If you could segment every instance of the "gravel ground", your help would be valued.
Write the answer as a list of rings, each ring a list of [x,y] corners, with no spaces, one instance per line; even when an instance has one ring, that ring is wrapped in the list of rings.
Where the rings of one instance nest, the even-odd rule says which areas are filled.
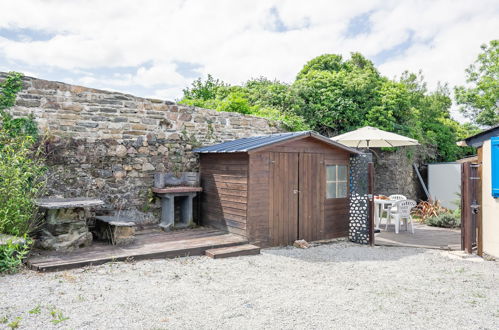
[[[205,257],[194,257],[126,263],[113,263],[100,266],[46,274],[27,271],[14,275],[0,277],[0,321],[19,319],[19,328],[110,329],[234,329],[265,328],[288,329],[292,328],[315,329],[339,328],[430,329],[499,329],[499,267],[497,262],[485,261],[480,258],[462,258],[449,252],[408,248],[362,246],[342,242],[333,244],[316,246],[306,250],[291,248],[267,249],[259,256],[212,260]]]

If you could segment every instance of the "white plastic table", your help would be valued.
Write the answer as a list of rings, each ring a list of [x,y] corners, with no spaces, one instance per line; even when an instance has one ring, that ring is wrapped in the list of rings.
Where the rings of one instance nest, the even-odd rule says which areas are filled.
[[[380,229],[379,227],[381,219],[382,210],[385,208],[381,206],[394,204],[398,201],[394,200],[389,200],[379,199],[375,198],[374,201],[375,211],[374,213],[375,217],[375,221],[376,225],[375,229]]]

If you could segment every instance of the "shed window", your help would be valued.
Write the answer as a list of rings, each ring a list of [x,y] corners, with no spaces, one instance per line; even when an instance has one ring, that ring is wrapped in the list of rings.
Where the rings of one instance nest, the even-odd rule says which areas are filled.
[[[347,173],[348,173],[346,165],[326,165],[326,196],[328,199],[333,198],[347,198],[347,186],[348,180]]]

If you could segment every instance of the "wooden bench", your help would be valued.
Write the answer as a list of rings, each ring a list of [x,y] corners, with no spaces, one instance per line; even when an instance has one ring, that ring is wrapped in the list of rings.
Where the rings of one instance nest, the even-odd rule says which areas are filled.
[[[126,217],[120,216],[96,216],[95,231],[94,232],[98,239],[105,240],[109,242],[113,245],[126,245],[131,243],[134,241],[135,229],[136,223],[131,219]]]

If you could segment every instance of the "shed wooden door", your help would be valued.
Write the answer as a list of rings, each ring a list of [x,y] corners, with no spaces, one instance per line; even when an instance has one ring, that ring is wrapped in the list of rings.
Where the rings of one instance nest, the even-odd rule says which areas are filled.
[[[323,154],[303,153],[288,153],[272,152],[270,156],[271,165],[270,178],[270,219],[269,228],[270,240],[273,245],[286,245],[291,244],[298,239],[304,239],[308,241],[320,240],[323,236],[324,202],[325,195],[324,178],[324,158]]]
[[[274,246],[291,244],[297,239],[298,221],[298,203],[299,153],[290,153],[272,152],[270,155],[270,193],[269,228],[270,240]]]
[[[325,190],[325,184],[324,155],[312,153],[301,153],[299,165],[299,194],[298,239],[303,239],[307,241],[315,241],[323,238],[323,229]]]

